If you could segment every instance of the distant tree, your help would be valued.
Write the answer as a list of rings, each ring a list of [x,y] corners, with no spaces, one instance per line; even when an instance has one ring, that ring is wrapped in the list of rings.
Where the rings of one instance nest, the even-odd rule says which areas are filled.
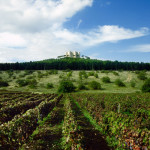
[[[116,79],[115,82],[116,85],[120,87],[125,87],[125,85],[120,79]]]
[[[134,88],[136,84],[136,82],[135,81],[131,81],[130,83],[131,87],[133,87]]]
[[[84,83],[80,82],[78,85],[78,89],[81,90],[87,90],[87,88]]]
[[[141,80],[146,80],[147,79],[146,74],[147,73],[143,71],[139,73],[137,77]]]
[[[55,86],[51,83],[47,83],[47,86],[46,84],[47,89],[55,88],[53,87]]]
[[[101,89],[101,84],[99,82],[95,81],[91,81],[89,84],[90,88],[94,90],[98,90]]]
[[[142,92],[150,92],[150,78],[146,80],[142,87]]]
[[[0,80],[0,87],[5,87],[9,86],[8,82],[6,81]]]
[[[58,92],[62,93],[60,92],[64,93],[67,93],[74,92],[76,87],[74,85],[72,82],[73,81],[67,80],[62,80],[62,82],[61,80],[58,88]]]
[[[23,79],[19,79],[15,82],[19,85],[19,87],[27,86],[28,84],[29,83],[25,80]]]
[[[109,77],[107,76],[106,76],[102,78],[102,81],[105,83],[110,83],[111,82]]]

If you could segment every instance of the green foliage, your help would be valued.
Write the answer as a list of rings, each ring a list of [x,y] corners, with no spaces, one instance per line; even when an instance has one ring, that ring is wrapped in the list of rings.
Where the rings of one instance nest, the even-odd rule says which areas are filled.
[[[5,87],[9,86],[8,82],[6,81],[0,80],[0,87]]]
[[[25,70],[25,73],[23,74],[27,75],[31,75],[34,71],[35,70]]]
[[[150,92],[150,78],[146,80],[142,87],[142,92]]]
[[[92,121],[96,129],[97,128],[106,138],[107,142],[117,150],[130,149],[136,149],[136,148],[140,149],[141,147],[144,149],[149,149],[149,127],[150,129],[149,120],[150,115],[149,111],[150,97],[149,93],[139,94],[135,93],[129,94],[110,94],[112,93],[106,94],[89,94],[83,93],[85,94],[72,94],[74,98],[75,99],[76,99],[83,110],[86,110],[87,115],[90,121]]]
[[[80,82],[78,85],[78,89],[81,90],[87,90],[87,88],[84,83]]]
[[[98,74],[96,72],[94,75],[95,78],[98,78]]]
[[[95,81],[91,81],[89,84],[90,88],[94,90],[98,90],[101,89],[101,84],[99,82]]]
[[[102,81],[105,83],[110,83],[111,82],[109,77],[107,76],[106,76],[102,78]]]
[[[133,89],[136,85],[136,82],[132,80],[130,83],[131,87],[133,87]]]
[[[71,71],[67,73],[67,77],[70,78],[72,75],[72,71]]]
[[[140,80],[146,80],[148,78],[146,76],[146,72],[145,71],[141,71],[137,76]]]
[[[55,86],[51,83],[47,83],[47,86],[46,84],[47,89],[55,88],[53,87]]]
[[[105,73],[108,74],[110,72],[107,70],[102,70],[101,73]]]
[[[80,71],[79,74],[79,78],[81,79],[85,78],[86,80],[88,77],[88,76],[86,72],[87,71],[82,70],[84,71]]]
[[[119,76],[118,72],[113,71],[112,73],[116,76]]]
[[[120,87],[125,87],[125,85],[120,79],[116,79],[115,82],[116,85]]]
[[[63,93],[67,93],[74,92],[76,87],[74,85],[71,80],[64,80],[60,81],[58,89],[58,92]]]
[[[6,71],[8,74],[10,79],[11,75],[12,77],[14,72],[12,69]]]
[[[37,84],[37,81],[34,79],[25,79],[27,80],[23,79],[19,79],[15,82],[20,86],[18,87],[23,87],[29,85],[30,88],[35,88]]]
[[[40,72],[39,74],[38,72],[38,77],[39,79],[44,77],[44,75]]]
[[[51,59],[40,61],[31,62],[15,63],[0,63],[0,70],[8,70],[12,69],[17,70],[50,70],[54,69],[59,70],[97,70],[122,70],[120,69],[127,70],[142,70],[147,69],[145,70],[150,70],[150,63],[129,62],[108,61],[108,60],[105,61],[93,59],[74,58],[66,58],[62,59]],[[27,75],[29,75],[28,72]]]
[[[48,72],[51,76],[51,74],[58,74],[58,70],[57,70],[53,69],[55,70],[51,70]]]
[[[92,71],[88,73],[88,76],[94,76],[95,75],[94,71]]]
[[[25,80],[23,79],[19,79],[15,82],[19,85],[19,87],[27,86],[28,84],[29,83]]]
[[[27,82],[30,88],[34,89],[34,87],[35,89],[37,85],[37,81],[34,79],[30,80],[27,80]]]
[[[34,79],[36,77],[34,76],[28,76],[27,79]]]
[[[67,68],[66,70],[63,70],[63,72],[70,72],[72,70]]]

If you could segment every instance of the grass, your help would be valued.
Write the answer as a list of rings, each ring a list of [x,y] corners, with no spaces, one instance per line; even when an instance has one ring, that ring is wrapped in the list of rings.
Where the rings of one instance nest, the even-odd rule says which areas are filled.
[[[67,73],[68,72],[58,71],[58,74],[54,74],[46,76],[41,77],[43,78],[38,78],[38,71],[35,71],[31,74],[24,76],[23,76],[25,73],[25,71],[15,71],[14,70],[13,75],[9,76],[10,75],[6,72],[8,71],[2,71],[0,72],[0,76],[4,81],[8,81],[9,85],[8,87],[1,87],[0,90],[5,90],[14,91],[12,90],[19,91],[31,92],[48,93],[53,93],[57,92],[59,84],[60,79],[59,76],[64,74],[65,76]],[[98,71],[97,74],[98,74],[98,78],[94,77],[95,76],[90,76],[86,79],[83,78],[82,81],[84,84],[87,83],[87,85],[85,86],[89,87],[88,84],[88,83],[94,80],[100,83],[102,87],[102,90],[78,90],[79,93],[85,92],[94,93],[92,92],[100,93],[98,92],[105,93],[131,93],[140,92],[141,90],[142,85],[145,82],[137,78],[137,74],[135,72],[129,71],[124,71],[120,72],[116,71],[119,75],[120,76],[118,76],[113,73],[114,71],[108,71],[108,73],[103,73],[100,71]],[[34,79],[36,79],[38,83],[36,88],[31,88],[28,86],[23,87],[19,87],[16,82],[19,79],[26,79],[32,77],[30,76],[34,76]],[[79,81],[80,83],[79,75],[79,71],[73,71],[71,79],[72,79],[75,86],[78,87]],[[125,83],[126,87],[121,88],[116,85],[114,83],[117,78],[118,80],[118,78]],[[104,83],[102,82],[102,78],[104,77],[107,76],[110,78],[111,82],[112,83]],[[47,89],[46,87],[47,83],[52,83],[54,86],[55,87],[51,89]],[[133,80],[136,84],[135,87],[131,87],[131,83]],[[45,74],[49,71],[44,70],[39,72],[43,73],[41,74]],[[150,78],[150,71],[147,71],[147,77]],[[86,71],[88,73],[87,74],[92,71]],[[94,71],[95,73],[97,72],[95,71]]]

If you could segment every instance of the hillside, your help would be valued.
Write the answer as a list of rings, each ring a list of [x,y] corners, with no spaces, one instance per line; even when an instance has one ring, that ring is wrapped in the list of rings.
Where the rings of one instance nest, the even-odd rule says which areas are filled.
[[[106,70],[98,71],[65,71],[50,70],[36,71],[29,71],[25,70],[27,71],[1,71],[0,74],[0,79],[7,82],[9,86],[0,88],[1,89],[21,91],[39,92],[50,93],[57,92],[59,84],[59,81],[63,80],[63,78],[69,78],[73,83],[76,87],[77,92],[96,92],[101,93],[105,92],[110,93],[129,93],[140,92],[142,86],[145,81],[145,79],[150,77],[150,73],[149,71],[145,72],[141,71],[104,71]],[[93,80],[101,84],[101,89],[99,90],[95,90],[91,89],[90,84]],[[117,85],[116,84],[116,80],[119,79],[126,85],[122,87]],[[139,74],[145,74],[146,78],[139,78]],[[83,89],[80,86],[81,83],[87,88]],[[47,84],[51,85],[47,87]],[[109,78],[109,82],[108,80],[107,78]]]
[[[93,59],[75,58],[65,58],[61,59],[50,59],[39,61],[30,62],[16,63],[0,63],[0,70],[11,70],[9,69],[18,70],[47,70],[51,69],[62,70],[70,69],[71,70],[150,70],[150,63],[130,62],[109,61],[105,61]]]

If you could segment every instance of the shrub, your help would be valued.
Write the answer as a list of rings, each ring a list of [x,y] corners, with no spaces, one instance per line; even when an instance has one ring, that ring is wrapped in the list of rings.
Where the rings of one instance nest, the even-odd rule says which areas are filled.
[[[70,78],[72,75],[72,71],[71,71],[67,73],[67,77]]]
[[[101,88],[101,84],[96,81],[91,81],[89,84],[90,88],[94,90],[102,89]]]
[[[116,76],[119,76],[118,72],[113,71],[112,73]]]
[[[25,74],[24,72],[25,75],[29,75],[33,73],[35,71],[33,70],[25,70]]]
[[[150,78],[146,80],[142,87],[142,92],[150,92]]]
[[[30,88],[36,88],[37,84],[37,81],[34,79],[30,80],[26,80],[26,81]]]
[[[0,81],[0,87],[5,87],[9,86],[8,82],[1,80]]]
[[[81,81],[78,86],[78,89],[81,90],[86,90],[87,89],[85,85],[85,83],[84,85]]]
[[[24,74],[19,74],[19,78],[23,78],[27,75]]]
[[[98,74],[96,73],[94,74],[95,78],[98,78]]]
[[[136,84],[135,81],[131,81],[130,83],[131,87],[133,87],[134,88]]]
[[[79,78],[82,79],[84,77],[86,80],[88,77],[88,76],[86,72],[84,71],[80,71],[79,74]]]
[[[146,80],[147,79],[146,74],[147,73],[143,71],[141,72],[136,76],[141,80]]]
[[[48,88],[46,89],[50,89],[54,87],[52,83],[47,83],[46,87]]]
[[[24,79],[20,79],[15,82],[21,87],[29,85],[29,87],[33,88],[36,87],[37,83],[38,82],[34,79],[30,80],[29,79],[25,80]]]
[[[19,87],[27,86],[28,84],[29,83],[25,80],[23,79],[19,79],[15,82],[19,85]]]
[[[36,77],[34,76],[28,76],[27,79],[34,79]]]
[[[47,73],[51,75],[52,74],[58,74],[58,70],[51,70]]]
[[[94,76],[95,75],[94,71],[92,71],[87,74],[90,76]]]
[[[65,69],[67,70],[63,70],[63,72],[70,72],[72,70],[70,69]]]
[[[67,93],[74,92],[75,91],[75,87],[73,83],[71,82],[73,81],[67,80],[62,80],[62,82],[61,80],[58,88],[58,92]]]
[[[38,73],[38,78],[43,78],[45,76],[41,73]]]
[[[105,83],[110,83],[110,78],[107,76],[106,76],[102,78],[102,81]]]
[[[125,87],[125,85],[120,79],[116,79],[115,82],[116,85],[120,87]]]
[[[107,70],[102,70],[101,73],[105,73],[108,74],[110,72]]]

